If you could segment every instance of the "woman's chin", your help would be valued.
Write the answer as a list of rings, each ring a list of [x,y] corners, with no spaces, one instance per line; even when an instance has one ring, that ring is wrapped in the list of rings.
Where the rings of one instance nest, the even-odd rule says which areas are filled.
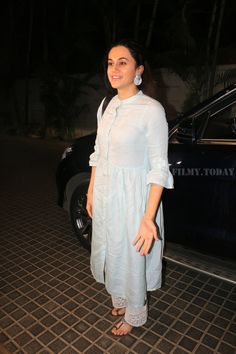
[[[111,86],[113,89],[118,89],[120,85],[117,83],[112,83]]]
[[[112,80],[111,79],[110,84],[112,87],[112,88],[116,89],[120,87],[121,85],[122,87],[122,82],[119,80]]]

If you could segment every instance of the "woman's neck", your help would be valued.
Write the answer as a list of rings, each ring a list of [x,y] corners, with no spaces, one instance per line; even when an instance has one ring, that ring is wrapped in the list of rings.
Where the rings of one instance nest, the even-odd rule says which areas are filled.
[[[118,90],[118,98],[121,100],[127,99],[135,95],[139,92],[139,90],[135,85],[135,87],[130,89]]]

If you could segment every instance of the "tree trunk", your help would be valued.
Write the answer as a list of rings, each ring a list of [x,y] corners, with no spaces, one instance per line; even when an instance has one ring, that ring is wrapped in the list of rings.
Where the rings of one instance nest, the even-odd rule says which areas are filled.
[[[25,127],[27,127],[29,123],[29,94],[30,66],[30,59],[32,40],[33,20],[34,11],[33,4],[34,3],[33,1],[29,1],[30,6],[29,13],[29,22],[28,41],[27,53],[26,62],[26,69],[25,88]]]
[[[48,36],[49,27],[48,24],[48,4],[46,3],[44,3],[43,10],[43,54],[43,62],[46,66],[47,68],[49,53]]]
[[[217,1],[215,1],[213,7],[211,15],[210,25],[209,28],[207,41],[206,56],[206,68],[207,82],[206,86],[205,93],[202,97],[207,98],[209,95],[209,87],[210,75],[211,57],[211,48],[212,36],[216,19],[217,5]]]
[[[141,0],[139,0],[137,4],[136,11],[135,21],[134,34],[134,38],[137,42],[139,38],[139,28],[140,18],[141,4]]]
[[[11,80],[11,91],[10,89],[11,95],[11,99],[13,102],[13,107],[15,116],[14,121],[15,124],[16,122],[17,129],[18,131],[21,127],[21,114],[19,106],[17,94],[16,81],[14,76],[16,68],[15,67],[15,60],[11,62],[11,73],[9,76],[8,80]],[[14,4],[11,0],[9,3],[9,8],[10,30],[9,28],[10,34],[10,41],[11,47],[13,51],[13,57],[17,58],[18,57],[16,39],[16,24],[14,12]]]
[[[116,0],[113,0],[112,15],[112,42],[115,42],[116,40],[116,25],[117,27],[116,20]]]
[[[103,0],[101,0],[99,4],[97,1],[93,2],[96,4],[97,7],[99,5],[99,8],[97,10],[99,15],[100,13],[103,20],[103,35],[105,39],[105,44],[107,49],[110,46],[112,38],[112,33],[111,22],[110,18],[112,18],[111,12],[109,6],[109,11],[107,1]],[[104,7],[107,11],[103,11]]]
[[[217,30],[215,40],[213,51],[213,56],[211,68],[209,83],[209,89],[208,94],[210,97],[213,93],[215,77],[216,65],[217,58],[219,45],[220,36],[222,23],[225,6],[226,0],[221,0],[220,8],[219,13],[217,26]]]
[[[157,8],[159,0],[154,0],[153,9],[151,19],[149,26],[146,42],[146,48],[148,48],[150,46],[153,30],[154,25],[156,17]]]

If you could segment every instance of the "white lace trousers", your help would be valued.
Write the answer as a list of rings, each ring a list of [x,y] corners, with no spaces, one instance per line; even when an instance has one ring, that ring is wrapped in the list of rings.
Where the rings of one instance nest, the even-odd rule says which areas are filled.
[[[129,305],[126,300],[120,297],[116,297],[112,296],[112,303],[114,308],[126,308],[125,315],[124,317],[126,322],[135,327],[138,327],[144,325],[147,320],[147,304],[141,307],[135,308]]]

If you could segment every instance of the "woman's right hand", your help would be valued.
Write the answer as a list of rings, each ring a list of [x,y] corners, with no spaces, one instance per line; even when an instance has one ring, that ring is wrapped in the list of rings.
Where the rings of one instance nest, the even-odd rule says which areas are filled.
[[[93,194],[90,192],[87,193],[87,198],[86,209],[90,218],[92,218],[92,214],[93,200]]]

